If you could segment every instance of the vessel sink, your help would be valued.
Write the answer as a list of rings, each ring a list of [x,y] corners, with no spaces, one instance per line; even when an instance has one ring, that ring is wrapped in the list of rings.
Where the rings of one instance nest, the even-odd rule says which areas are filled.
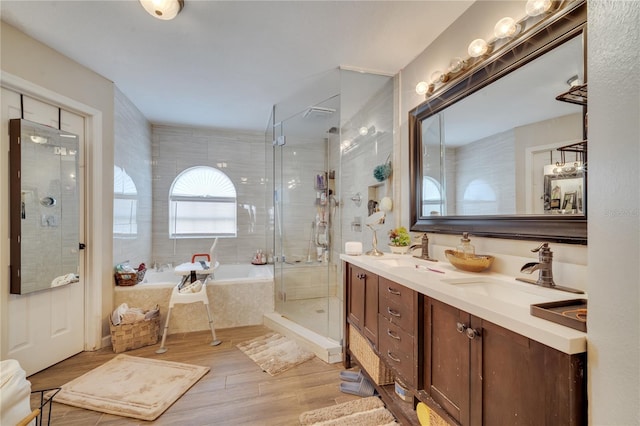
[[[443,279],[442,282],[448,284],[453,285],[466,292],[477,295],[488,297],[508,303],[516,305],[531,305],[529,304],[548,301],[549,297],[539,294],[538,289],[534,287],[528,289],[517,283],[510,283],[483,277],[477,278]]]

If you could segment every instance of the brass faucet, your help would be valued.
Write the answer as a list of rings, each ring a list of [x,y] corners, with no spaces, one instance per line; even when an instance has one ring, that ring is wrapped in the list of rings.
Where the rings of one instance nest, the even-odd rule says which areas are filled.
[[[439,261],[436,259],[430,258],[429,254],[429,250],[428,247],[429,241],[428,237],[426,233],[424,233],[421,239],[421,244],[414,244],[409,247],[410,251],[416,248],[420,247],[421,249],[421,255],[419,256],[414,256],[414,257],[425,260],[435,262]]]
[[[552,267],[553,253],[549,247],[549,243],[545,242],[538,247],[530,251],[539,253],[539,262],[531,262],[527,263],[521,268],[521,272],[531,274],[538,269],[539,273],[538,281],[522,278],[516,278],[516,280],[549,288],[580,294],[584,293],[582,290],[575,289],[556,285],[554,281]]]

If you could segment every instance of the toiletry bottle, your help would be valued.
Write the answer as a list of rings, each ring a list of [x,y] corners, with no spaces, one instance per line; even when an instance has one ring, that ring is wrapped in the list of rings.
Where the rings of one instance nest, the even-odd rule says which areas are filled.
[[[467,232],[463,232],[463,237],[460,244],[456,247],[457,252],[461,253],[464,258],[471,258],[475,257],[475,250],[474,246],[470,242],[469,235]]]

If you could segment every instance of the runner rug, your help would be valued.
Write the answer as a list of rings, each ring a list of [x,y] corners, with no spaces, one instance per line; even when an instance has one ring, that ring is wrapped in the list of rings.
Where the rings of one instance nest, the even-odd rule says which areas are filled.
[[[208,367],[131,356],[120,354],[104,364],[63,385],[61,390],[55,397],[55,402],[106,413],[145,420],[154,420],[159,416],[185,393],[209,371]]]
[[[273,376],[288,370],[293,367],[309,360],[316,356],[311,352],[307,351],[299,346],[296,342],[278,333],[273,332],[266,335],[235,345],[248,356],[265,371]]]

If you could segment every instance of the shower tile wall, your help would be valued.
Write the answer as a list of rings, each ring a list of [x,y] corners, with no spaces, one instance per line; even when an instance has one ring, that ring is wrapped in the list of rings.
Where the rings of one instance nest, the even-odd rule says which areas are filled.
[[[151,127],[149,123],[139,110],[116,88],[115,92],[114,113],[115,128],[114,133],[114,164],[122,169],[132,178],[137,190],[137,234],[126,238],[113,237],[113,260],[114,264],[129,260],[134,267],[145,261],[148,266],[151,261],[152,230],[152,177],[151,154]]]
[[[368,216],[367,204],[368,191],[370,186],[376,186],[378,194],[378,201],[385,196],[393,198],[391,181],[379,182],[373,177],[373,171],[375,167],[386,162],[393,149],[393,79],[390,80],[352,117],[343,125],[341,131],[342,147],[340,192],[341,200],[342,226],[342,241],[362,241],[365,252],[372,247],[372,231],[363,224]],[[385,225],[377,233],[379,250],[388,251],[387,244],[387,231],[395,227],[394,210],[387,214]],[[358,130],[363,126],[370,127],[375,126],[375,135],[360,136]],[[351,199],[356,193],[361,193],[362,201],[359,207]],[[362,224],[361,228],[353,227],[354,217],[359,217]],[[351,140],[349,147],[344,145],[345,140]],[[343,246],[340,252],[344,252]]]
[[[257,249],[266,249],[266,210],[265,205],[267,186],[265,175],[265,150],[264,133],[236,132],[214,129],[205,129],[158,125],[153,125],[152,130],[153,189],[153,261],[162,264],[170,263],[174,265],[190,261],[192,255],[198,253],[208,253],[213,241],[208,239],[168,239],[168,198],[171,185],[176,176],[187,168],[202,165],[217,168],[226,174],[236,186],[238,209],[238,233],[236,238],[220,238],[216,248],[217,259],[222,263],[248,263]]]

